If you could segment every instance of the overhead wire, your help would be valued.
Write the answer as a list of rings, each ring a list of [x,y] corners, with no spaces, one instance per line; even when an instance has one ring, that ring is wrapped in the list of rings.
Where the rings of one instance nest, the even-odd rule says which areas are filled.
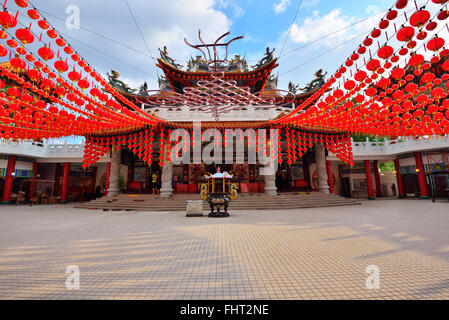
[[[300,8],[303,2],[303,0],[299,0],[301,1],[299,2],[293,19],[291,23],[285,38],[284,41],[283,45],[280,52],[280,56],[282,56],[283,51],[287,42],[292,28],[294,23],[295,22]]]

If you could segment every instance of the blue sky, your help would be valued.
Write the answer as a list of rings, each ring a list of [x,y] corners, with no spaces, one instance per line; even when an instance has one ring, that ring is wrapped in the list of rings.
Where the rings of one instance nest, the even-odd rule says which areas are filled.
[[[159,0],[127,0],[133,12],[150,50],[148,53],[124,0],[36,0],[31,1],[37,8],[42,9],[51,23],[64,34],[69,42],[87,61],[103,74],[112,69],[119,71],[123,79],[133,87],[137,87],[142,81],[147,81],[152,89],[157,89],[156,79],[159,71],[155,66],[154,58],[159,56],[157,48],[167,45],[169,52],[181,65],[190,57],[198,54],[184,44],[183,38],[187,37],[192,43],[197,41],[197,29],[203,30],[205,41],[213,41],[219,35],[229,30],[232,36],[244,35],[245,39],[234,43],[231,48],[231,54],[246,55],[250,66],[263,56],[266,47],[275,48],[278,56],[300,0]],[[280,66],[274,71],[280,75],[279,87],[285,90],[290,80],[303,86],[312,79],[315,71],[321,68],[331,75],[363,39],[362,33],[371,30],[378,22],[382,16],[382,11],[391,7],[396,1],[378,0],[303,0],[283,52],[288,53],[297,47],[306,46],[280,59]],[[66,6],[75,4],[80,7],[81,30],[67,30],[64,22]],[[321,41],[310,43],[315,40],[367,17],[371,18]],[[87,30],[93,30],[102,35],[113,39],[136,50],[131,50],[91,33]],[[337,46],[341,46],[330,53],[306,63],[309,60]],[[358,35],[355,40],[347,41]],[[425,0],[418,0],[419,4]]]

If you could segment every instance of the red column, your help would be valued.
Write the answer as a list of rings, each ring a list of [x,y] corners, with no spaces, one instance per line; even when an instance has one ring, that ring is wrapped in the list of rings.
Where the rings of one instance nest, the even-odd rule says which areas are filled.
[[[2,196],[2,203],[9,203],[11,195],[13,182],[13,178],[12,174],[15,170],[16,159],[16,155],[13,155],[9,156],[8,161],[6,175],[4,183],[3,195]]]
[[[67,202],[68,186],[68,180],[69,176],[70,164],[71,163],[68,162],[64,163],[63,179],[62,184],[60,203],[65,203]]]
[[[60,176],[60,166],[58,162],[56,165],[55,174],[54,181],[55,179],[53,191],[53,196],[57,197],[59,194]]]
[[[30,199],[34,197],[35,191],[36,182],[34,181],[33,180],[36,180],[37,178],[37,169],[38,167],[37,162],[34,162],[33,165],[33,173],[32,180],[29,186],[28,199]]]
[[[398,158],[394,160],[396,174],[397,180],[398,192],[399,198],[405,197],[406,196],[405,193],[402,176],[400,173],[399,169],[400,167]]]
[[[328,177],[329,192],[332,194],[334,193],[334,181],[332,171],[331,161],[330,160],[326,160],[326,169]]]
[[[106,178],[105,185],[105,189],[104,196],[107,196],[108,194],[109,184],[110,178],[111,166],[111,162],[108,162],[107,165]]]
[[[370,161],[369,160],[365,160],[364,163],[365,167],[366,179],[367,183],[368,199],[373,200],[375,199],[373,188],[372,178],[371,171]]]
[[[382,192],[381,187],[379,170],[378,166],[378,162],[379,161],[375,160],[373,162],[373,167],[375,179],[376,189],[376,196],[378,197],[382,197]]]
[[[420,188],[421,198],[429,198],[429,194],[427,188],[427,184],[425,176],[424,166],[423,164],[422,153],[420,152],[416,152],[414,153],[415,157],[416,167],[417,170]]]

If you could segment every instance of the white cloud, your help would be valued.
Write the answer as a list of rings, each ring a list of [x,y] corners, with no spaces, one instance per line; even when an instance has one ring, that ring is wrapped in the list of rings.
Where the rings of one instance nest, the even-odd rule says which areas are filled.
[[[331,33],[335,30],[346,28],[357,20],[353,17],[342,16],[340,9],[335,9],[323,16],[320,16],[318,11],[313,12],[313,16],[305,19],[302,25],[298,26],[295,22],[292,26],[290,33],[290,37],[293,42],[300,43],[305,43],[322,37]],[[334,33],[322,42],[328,46],[333,46],[338,43],[344,41],[347,37],[348,31],[347,29]]]
[[[291,0],[281,0],[279,3],[275,4],[273,4],[273,8],[276,14],[279,14],[285,11],[289,4],[290,4]]]
[[[131,87],[137,87],[146,80],[152,90],[157,88],[157,74],[162,72],[156,65],[156,61],[148,57],[149,54],[126,5],[123,1],[112,4],[109,0],[85,1],[78,1],[81,15],[81,30],[67,30],[64,23],[66,6],[73,3],[73,0],[42,0],[35,4],[41,9],[53,15],[46,16],[56,29],[89,45],[90,48],[70,38],[66,38],[80,54],[103,75],[112,69],[117,70]],[[216,7],[216,0],[164,0],[163,6],[155,3],[149,7],[148,0],[129,0],[129,4],[147,43],[153,57],[159,57],[158,49],[167,46],[169,54],[180,64],[185,65],[187,59],[200,53],[184,44],[184,38],[195,44],[199,42],[197,30],[201,29],[203,39],[207,42],[213,42],[222,34],[230,30],[232,20]],[[141,52],[141,54],[87,32],[83,28],[91,30],[120,42]],[[116,58],[114,59],[95,51],[92,47]],[[232,7],[232,2],[229,2],[237,16],[244,13]]]
[[[231,7],[233,11],[233,18],[237,19],[243,17],[245,13],[244,9],[237,4],[234,0],[219,0],[219,8],[223,8],[226,9],[227,7]]]

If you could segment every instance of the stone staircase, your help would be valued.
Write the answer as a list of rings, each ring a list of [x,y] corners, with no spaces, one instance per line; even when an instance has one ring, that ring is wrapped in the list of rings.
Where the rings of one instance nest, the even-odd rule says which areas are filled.
[[[239,194],[237,200],[230,202],[229,211],[236,210],[276,210],[340,206],[357,205],[361,203],[355,200],[343,198],[336,195],[328,194],[328,195],[316,192],[309,193],[287,193],[274,196],[270,196],[263,194]],[[199,194],[176,194],[169,198],[161,198],[160,196],[145,194],[121,194],[116,196],[104,197],[81,204],[76,205],[75,208],[114,210],[153,211],[185,211],[186,207],[186,200],[200,200]],[[208,212],[209,206],[205,200],[203,203],[203,209]]]

